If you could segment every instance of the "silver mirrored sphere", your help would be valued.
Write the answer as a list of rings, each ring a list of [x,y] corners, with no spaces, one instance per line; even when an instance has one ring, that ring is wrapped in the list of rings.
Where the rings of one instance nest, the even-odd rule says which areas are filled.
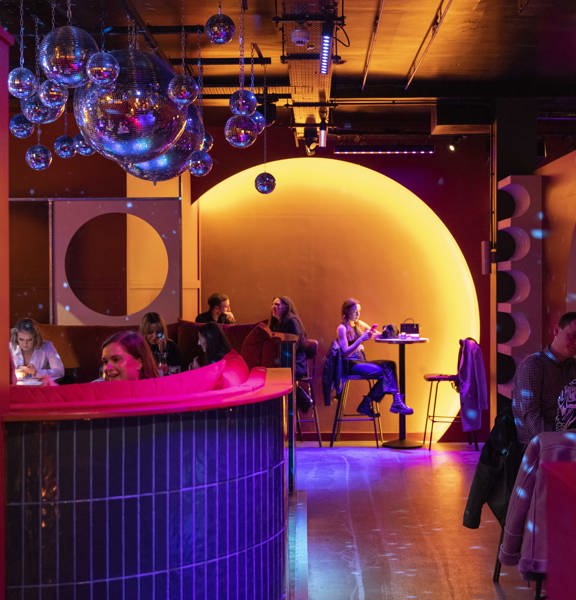
[[[256,125],[258,134],[262,133],[262,132],[266,126],[266,121],[262,113],[257,110],[252,114],[251,113],[250,117],[254,122]]]
[[[271,174],[267,172],[262,172],[256,177],[255,182],[255,186],[257,191],[263,194],[269,194],[275,189],[276,183],[275,177]]]
[[[137,163],[121,163],[125,171],[136,177],[155,182],[168,180],[178,176],[186,170],[193,153],[199,148],[204,136],[204,127],[198,111],[195,106],[191,105],[188,110],[188,115],[184,132],[173,145],[160,155],[148,161]]]
[[[40,85],[38,92],[38,96],[43,104],[51,108],[57,108],[66,103],[69,95],[68,89],[50,80],[45,80]]]
[[[75,140],[70,136],[66,135],[62,135],[57,138],[54,142],[54,150],[57,156],[64,159],[68,159],[73,157],[76,153]]]
[[[79,133],[73,138],[74,142],[74,146],[77,153],[83,156],[89,156],[94,154],[95,150],[85,139],[82,134],[83,133]]]
[[[212,16],[206,21],[205,32],[211,43],[221,45],[230,42],[235,33],[235,25],[232,19],[226,15],[219,13]]]
[[[188,164],[188,168],[192,175],[199,177],[207,175],[211,170],[213,165],[213,161],[210,155],[205,150],[197,150],[193,152]]]
[[[168,87],[168,95],[174,103],[182,107],[190,104],[197,99],[199,92],[199,87],[196,81],[192,76],[177,74],[170,81]]]
[[[231,112],[235,115],[245,115],[250,116],[256,110],[257,104],[257,99],[255,95],[251,90],[241,89],[233,93],[229,101],[229,105]]]
[[[86,69],[89,58],[98,51],[98,47],[91,35],[84,30],[74,26],[67,25],[55,29],[48,33],[41,41],[38,50],[39,62],[46,77],[64,87],[76,88],[85,85],[89,79]]]
[[[208,152],[212,149],[213,145],[214,142],[213,137],[208,131],[205,131],[204,136],[199,149]]]
[[[120,66],[112,53],[101,51],[91,55],[87,63],[86,70],[89,78],[96,86],[109,86],[115,83],[119,74]]]
[[[37,92],[34,95],[28,98],[21,99],[20,102],[22,112],[27,119],[32,122],[38,124],[46,124],[56,121],[64,112],[67,103],[63,103],[59,106],[50,107],[45,105],[41,100]]]
[[[250,146],[256,141],[258,134],[256,125],[250,116],[237,115],[229,118],[226,123],[224,132],[226,140],[233,146],[239,148],[245,148]]]
[[[186,111],[182,111],[167,95],[168,85],[174,74],[166,64],[153,54],[129,49],[112,52],[121,68],[115,85],[110,87],[96,86],[91,82],[74,93],[74,110],[76,121],[85,138],[98,152],[124,163],[148,161],[166,151],[183,132],[186,124]]]
[[[9,93],[13,96],[19,98],[26,98],[32,96],[36,91],[38,85],[36,75],[28,69],[24,67],[19,67],[10,71],[7,84]]]
[[[52,155],[49,149],[45,146],[41,144],[37,144],[30,147],[26,152],[25,159],[27,164],[33,169],[38,171],[43,170],[49,167],[52,161]]]
[[[29,137],[33,133],[34,129],[34,124],[27,119],[22,113],[18,113],[11,118],[9,124],[9,130],[13,136],[19,139],[24,139]]]

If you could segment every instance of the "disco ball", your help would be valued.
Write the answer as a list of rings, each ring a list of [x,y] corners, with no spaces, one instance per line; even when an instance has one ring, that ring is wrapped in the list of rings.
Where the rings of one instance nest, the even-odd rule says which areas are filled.
[[[48,33],[41,41],[38,50],[39,62],[47,78],[65,87],[75,88],[85,85],[89,79],[86,69],[88,61],[92,54],[98,52],[98,47],[94,39],[84,30],[70,25],[66,25],[55,29]]]
[[[120,71],[114,87],[100,87],[90,83],[74,93],[74,110],[76,121],[85,138],[98,152],[124,163],[148,161],[166,151],[181,135],[186,125],[186,112],[181,110],[167,95],[167,86],[173,75],[168,66],[153,54],[128,49],[111,52],[120,64]]]
[[[212,16],[206,21],[205,31],[211,43],[220,45],[228,43],[233,37],[235,33],[235,25],[232,19],[226,15],[219,13]]]
[[[170,81],[168,87],[168,95],[174,103],[182,107],[190,104],[197,99],[199,92],[199,86],[192,76],[176,74]]]
[[[250,118],[253,120],[257,127],[257,132],[258,134],[262,133],[262,132],[266,126],[266,121],[262,113],[257,110],[250,115]]]
[[[120,70],[120,66],[114,56],[108,52],[101,51],[91,55],[87,63],[86,70],[89,78],[96,86],[108,86],[113,84],[117,79]]]
[[[276,183],[275,177],[271,174],[267,172],[262,172],[256,177],[255,182],[255,186],[257,191],[263,194],[269,194],[275,189]]]
[[[66,105],[65,102],[58,106],[50,107],[45,105],[41,100],[37,92],[32,97],[21,99],[20,101],[22,113],[30,121],[36,124],[47,124],[55,121],[64,113]]]
[[[256,110],[257,104],[257,99],[255,95],[252,91],[244,89],[239,89],[231,95],[229,102],[230,111],[235,115],[245,115],[250,116]]]
[[[76,151],[75,142],[73,138],[67,135],[62,135],[57,138],[54,142],[54,148],[56,155],[63,159],[67,159],[71,158],[76,155]]]
[[[45,146],[41,144],[37,144],[30,147],[26,152],[25,159],[27,164],[36,171],[43,170],[49,167],[52,161],[52,155],[49,149]]]
[[[57,108],[67,102],[69,93],[68,94],[68,89],[50,80],[43,81],[38,90],[38,97],[43,104],[50,108]]]
[[[18,113],[11,118],[9,124],[9,129],[12,135],[19,139],[24,139],[28,137],[33,134],[34,128],[34,124],[27,119],[22,113]]]
[[[250,116],[237,115],[229,118],[226,123],[224,132],[226,140],[233,146],[239,148],[245,148],[250,146],[256,141],[258,134],[256,125]]]
[[[83,133],[78,133],[73,139],[75,149],[77,153],[83,156],[89,156],[94,154],[95,150],[85,139],[82,134]]]
[[[8,78],[8,90],[11,95],[18,98],[26,98],[31,96],[36,92],[37,86],[37,79],[34,73],[25,67],[19,67],[10,71]]]
[[[213,165],[213,161],[210,155],[206,151],[202,150],[197,150],[193,152],[191,157],[188,163],[188,167],[193,176],[204,176],[208,174],[211,170]]]
[[[204,136],[204,127],[195,106],[190,106],[184,132],[173,145],[160,155],[148,161],[137,163],[123,163],[122,165],[125,171],[138,178],[155,182],[168,180],[178,176],[185,171],[194,152],[199,148]]]
[[[213,137],[209,132],[205,131],[204,136],[199,149],[208,152],[212,149],[213,145],[214,142]]]

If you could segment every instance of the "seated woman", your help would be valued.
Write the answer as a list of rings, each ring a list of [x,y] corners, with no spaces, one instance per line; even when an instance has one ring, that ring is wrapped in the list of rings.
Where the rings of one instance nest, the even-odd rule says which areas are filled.
[[[164,373],[182,369],[182,361],[180,352],[175,342],[168,338],[166,322],[158,312],[148,312],[142,316],[139,330],[141,334],[147,341],[157,364]]]
[[[47,379],[56,380],[62,378],[65,372],[63,363],[57,351],[52,342],[44,340],[34,320],[29,318],[23,318],[18,320],[11,332],[9,347],[17,380],[28,378],[35,378],[41,380]]]
[[[198,331],[198,344],[202,350],[202,356],[195,358],[191,368],[196,368],[208,365],[221,360],[231,351],[231,346],[220,325],[215,322],[210,322],[203,325]]]
[[[125,330],[112,335],[102,344],[101,351],[102,374],[101,381],[114,381],[146,379],[160,376],[158,368],[149,345],[143,337],[137,332]]]
[[[271,331],[283,333],[294,334],[298,336],[298,340],[295,351],[295,378],[299,379],[307,376],[307,359],[304,347],[306,339],[306,332],[304,326],[293,301],[288,296],[278,296],[273,299],[271,310],[271,316],[269,320],[269,327]],[[306,394],[298,386],[297,391],[297,405],[300,411],[306,412],[310,408],[311,404],[310,397]]]
[[[396,366],[393,361],[383,360],[367,361],[365,357],[363,343],[370,340],[379,333],[377,325],[370,326],[360,319],[361,306],[358,300],[352,298],[344,301],[342,308],[342,321],[337,328],[337,341],[344,360],[344,375],[353,375],[364,379],[376,381],[357,408],[357,412],[372,417],[379,416],[372,408],[372,402],[380,402],[385,393],[392,393],[394,398],[390,408],[390,412],[408,415],[413,413],[413,409],[407,406],[404,401],[403,396],[399,391],[396,373]]]

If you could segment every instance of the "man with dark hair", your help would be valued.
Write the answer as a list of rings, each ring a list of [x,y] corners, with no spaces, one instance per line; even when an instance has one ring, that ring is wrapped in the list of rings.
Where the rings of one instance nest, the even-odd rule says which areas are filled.
[[[235,318],[231,310],[229,297],[225,294],[217,293],[213,293],[208,298],[208,302],[209,310],[198,314],[195,321],[199,323],[205,323],[214,322],[222,324],[232,324],[236,322]]]
[[[515,374],[512,407],[519,443],[527,445],[535,434],[545,431],[554,431],[559,396],[564,387],[576,377],[576,311],[563,314],[554,330],[554,337],[550,345],[542,350],[526,357],[519,366]]]

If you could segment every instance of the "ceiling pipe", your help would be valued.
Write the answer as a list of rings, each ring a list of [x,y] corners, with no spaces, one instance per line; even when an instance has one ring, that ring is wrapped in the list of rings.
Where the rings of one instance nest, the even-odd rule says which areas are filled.
[[[368,74],[370,64],[375,44],[380,22],[384,7],[384,0],[379,0],[379,5],[373,24],[368,46],[364,63],[361,90],[364,90]]]
[[[450,7],[452,0],[441,0],[433,19],[418,49],[409,69],[407,76],[408,79],[403,90],[407,90],[411,83],[418,69],[429,49],[438,32],[441,25]]]

